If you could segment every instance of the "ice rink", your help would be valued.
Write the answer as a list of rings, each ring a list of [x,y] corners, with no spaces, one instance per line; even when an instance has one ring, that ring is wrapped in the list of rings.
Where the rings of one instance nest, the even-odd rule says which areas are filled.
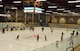
[[[52,28],[54,29],[52,33],[51,32],[50,27],[44,27],[44,29],[43,33],[41,27],[35,27],[34,30],[34,32],[29,30],[29,28],[26,28],[26,30],[22,30],[12,31],[7,31],[3,34],[4,33],[0,32],[0,51],[36,51],[37,48],[40,48],[47,45],[52,43],[56,43],[57,39],[59,41],[61,41],[61,37],[62,33],[61,35],[62,31],[64,33],[63,38],[63,40],[70,37],[73,30],[77,31],[77,29],[68,29],[68,32],[66,28]],[[37,37],[36,37],[39,33],[40,38],[38,42],[37,41]],[[19,40],[16,39],[17,35],[20,35]],[[46,42],[44,37],[46,34],[47,40]],[[79,31],[79,33],[80,33],[80,32]],[[76,33],[75,34],[76,36]]]

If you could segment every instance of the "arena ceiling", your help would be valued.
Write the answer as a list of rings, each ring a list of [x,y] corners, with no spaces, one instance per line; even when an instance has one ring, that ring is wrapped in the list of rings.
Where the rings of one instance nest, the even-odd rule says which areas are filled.
[[[80,7],[79,6],[77,7],[75,6],[80,4],[80,0],[46,0],[48,1],[43,1],[40,3],[36,2],[40,5],[36,5],[36,7],[39,7],[44,9],[44,11],[42,12],[46,13],[46,11],[51,11],[48,13],[57,12],[62,13],[66,13],[71,12],[80,13]],[[4,7],[8,7],[6,6],[11,7],[17,7],[19,9],[23,9],[24,7],[33,6],[34,6],[34,5],[33,1],[35,0],[2,0],[1,2],[0,0],[0,4],[4,5]],[[50,6],[57,6],[57,8],[47,8]],[[21,1],[21,3],[13,3],[13,1]],[[79,1],[77,2],[68,2],[70,1]],[[0,7],[0,9],[4,10],[3,9],[3,8]],[[64,9],[62,10],[56,10],[58,9]],[[30,1],[30,2],[29,3],[29,1]],[[64,10],[65,10],[65,11],[64,12]]]

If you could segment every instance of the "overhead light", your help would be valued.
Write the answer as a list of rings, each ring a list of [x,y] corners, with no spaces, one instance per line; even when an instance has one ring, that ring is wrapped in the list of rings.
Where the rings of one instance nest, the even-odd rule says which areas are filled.
[[[3,0],[0,0],[1,1]]]
[[[61,15],[64,13],[57,13]]]
[[[65,10],[62,12],[72,12],[69,10]]]
[[[51,14],[49,13],[44,13],[47,14]]]
[[[11,9],[17,9],[17,7],[11,7]]]
[[[57,12],[52,12],[55,13],[59,13]]]
[[[0,7],[3,7],[3,5],[0,5]]]
[[[24,7],[25,10],[34,10],[34,7]],[[44,9],[36,7],[35,10],[41,11],[45,10]]]
[[[80,2],[80,0],[78,1],[68,1],[68,3],[76,3]]]
[[[13,3],[21,3],[21,1],[13,1]]]
[[[53,12],[49,10],[47,11],[45,12]]]
[[[76,5],[75,7],[80,7],[80,5]]]
[[[38,1],[47,1],[45,0],[35,0]]]
[[[57,8],[57,6],[48,6],[48,8]]]
[[[66,10],[64,9],[56,9],[59,10]]]

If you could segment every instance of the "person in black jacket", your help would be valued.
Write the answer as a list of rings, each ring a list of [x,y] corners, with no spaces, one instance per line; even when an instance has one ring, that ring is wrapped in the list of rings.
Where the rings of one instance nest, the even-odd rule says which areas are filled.
[[[42,27],[42,31],[44,31],[44,27]]]
[[[5,28],[2,28],[2,32],[4,35],[5,32]]]
[[[19,35],[17,35],[16,39],[20,40],[19,39]]]
[[[79,34],[77,30],[76,35],[78,38],[78,34]]]

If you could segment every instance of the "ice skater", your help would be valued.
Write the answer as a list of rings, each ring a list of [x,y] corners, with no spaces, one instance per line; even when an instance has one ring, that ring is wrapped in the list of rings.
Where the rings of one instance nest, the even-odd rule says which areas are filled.
[[[42,27],[42,33],[44,31],[44,27]]]
[[[74,34],[72,32],[71,34],[72,38]]]
[[[62,31],[61,40],[62,42],[63,40],[63,35],[64,33]]]
[[[56,47],[58,47],[58,41],[56,41]]]
[[[39,33],[37,36],[37,43],[39,40]]]
[[[69,40],[70,41],[70,45],[74,46],[73,45],[73,36],[71,36]]]
[[[45,34],[44,38],[45,36],[45,41],[47,41],[47,36]]]
[[[53,31],[53,30],[52,28],[51,31],[51,35]]]
[[[63,34],[64,34],[62,31],[62,36],[63,38]]]
[[[19,35],[17,35],[16,39],[19,40]]]
[[[78,34],[79,34],[77,30],[76,35],[78,38]]]
[[[2,32],[4,35],[5,32],[5,28],[2,28]]]
[[[75,31],[74,29],[73,32],[73,36],[75,32]]]
[[[63,36],[61,36],[61,43],[63,40]]]
[[[32,31],[34,32],[34,27],[32,27]]]
[[[73,39],[70,40],[70,45],[74,46],[73,45]]]

